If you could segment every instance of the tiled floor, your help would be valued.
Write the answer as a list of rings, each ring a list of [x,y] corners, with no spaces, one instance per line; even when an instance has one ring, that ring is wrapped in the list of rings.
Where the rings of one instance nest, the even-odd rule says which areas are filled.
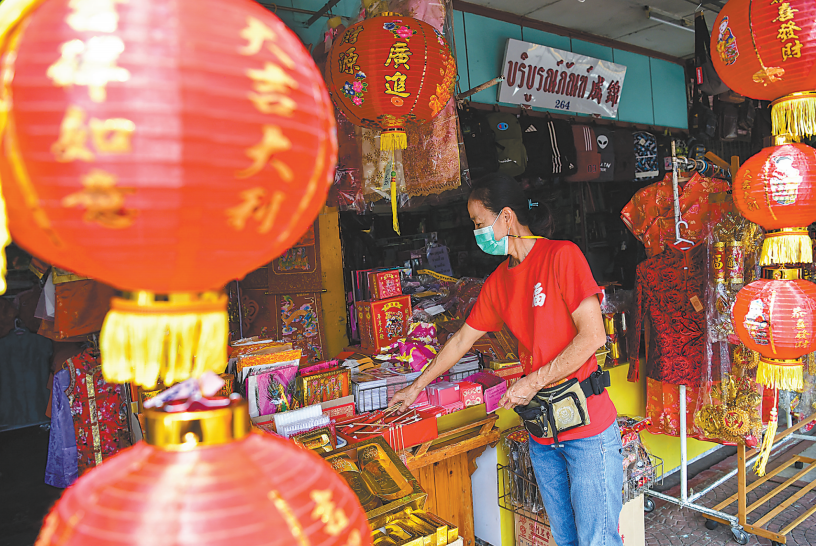
[[[721,546],[738,544],[733,540],[729,525],[720,525],[712,531],[705,527],[706,519],[698,512],[681,508],[673,504],[656,500],[656,509],[646,516],[646,544],[650,546],[699,545]],[[773,531],[779,531],[816,503],[816,490],[811,490],[770,522],[767,527]],[[816,513],[802,523],[787,536],[787,544],[795,546],[816,545]],[[701,489],[736,466],[735,455],[693,477],[689,483],[690,488]],[[770,500],[750,514],[749,521],[754,521],[809,484],[800,480],[784,492]],[[713,506],[737,493],[736,476],[708,494],[699,501],[703,506]],[[786,451],[771,460],[769,471],[778,465],[778,461],[787,459],[795,453],[816,458],[816,442],[798,442],[786,447]],[[790,467],[750,493],[748,497],[749,506],[798,471]],[[772,543],[766,539],[750,535],[748,545],[768,545]],[[675,497],[679,495],[679,486],[665,492]],[[756,478],[750,468],[747,474],[749,482]],[[725,510],[732,514],[736,512],[736,503]],[[809,472],[806,477],[813,478],[816,472]]]

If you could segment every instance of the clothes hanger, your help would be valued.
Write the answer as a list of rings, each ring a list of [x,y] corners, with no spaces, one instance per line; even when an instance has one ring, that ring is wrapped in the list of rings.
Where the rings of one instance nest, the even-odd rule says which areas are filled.
[[[15,318],[14,321],[14,333],[17,335],[22,335],[28,332],[20,318]]]
[[[679,200],[678,173],[678,163],[676,153],[676,145],[672,139],[672,184],[674,204],[675,230],[675,246],[684,243],[694,246],[694,242],[681,236],[681,227],[688,229],[688,223],[682,219]]]

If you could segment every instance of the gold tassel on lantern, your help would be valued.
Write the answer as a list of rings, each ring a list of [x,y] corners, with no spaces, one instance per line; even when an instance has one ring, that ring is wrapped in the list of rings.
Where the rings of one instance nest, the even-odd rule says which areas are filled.
[[[390,196],[392,216],[392,227],[397,235],[401,235],[400,230],[397,211],[398,207],[397,201],[398,191],[396,156],[393,149],[391,149],[390,176]],[[381,149],[386,149],[382,147],[382,140],[386,133],[381,134]]]
[[[816,135],[816,92],[807,92],[795,93],[783,97],[772,102],[772,130],[774,135],[790,135],[791,139],[797,142],[801,141],[803,137]]]
[[[762,249],[760,265],[764,266],[780,264],[813,263],[812,243],[806,228],[784,228],[779,230],[768,231]]]
[[[227,296],[216,292],[170,294],[167,301],[156,301],[156,295],[149,292],[136,292],[129,298],[112,298],[110,311],[105,319],[100,336],[100,348],[102,359],[102,370],[106,380],[118,383],[133,381],[146,388],[154,388],[159,378],[167,385],[202,375],[206,370],[222,374],[227,364],[226,348],[228,335]]]
[[[400,150],[407,149],[407,135],[402,128],[390,128],[383,131],[380,136],[380,146],[381,150],[386,151]]]
[[[801,392],[803,388],[803,368],[801,360],[797,359],[793,360],[779,360],[767,358],[760,358],[756,379],[758,383],[778,389],[798,391]]]

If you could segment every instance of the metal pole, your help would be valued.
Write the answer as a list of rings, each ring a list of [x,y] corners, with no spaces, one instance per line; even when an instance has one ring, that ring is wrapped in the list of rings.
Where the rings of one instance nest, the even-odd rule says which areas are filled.
[[[680,438],[681,460],[681,501],[684,505],[688,500],[688,495],[687,482],[688,478],[687,459],[687,448],[686,409],[686,385],[679,385],[680,407]]]
[[[787,394],[787,403],[786,418],[786,422],[787,428],[791,428],[793,425],[792,420],[791,401],[793,397],[792,392],[788,391]]]

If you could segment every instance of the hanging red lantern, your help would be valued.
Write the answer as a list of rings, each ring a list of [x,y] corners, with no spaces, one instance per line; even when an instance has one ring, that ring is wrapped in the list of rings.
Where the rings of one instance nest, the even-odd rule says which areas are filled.
[[[386,12],[376,17],[362,21],[349,27],[334,40],[327,62],[326,79],[334,104],[355,125],[381,131],[380,146],[382,150],[407,149],[405,126],[410,123],[421,124],[431,120],[443,110],[453,95],[457,71],[456,62],[443,35],[429,24],[413,18]],[[393,227],[398,235],[396,168],[392,160],[390,187]]]
[[[761,265],[813,262],[812,243],[806,227],[816,220],[816,149],[802,144],[786,144],[766,148],[750,158],[741,166],[733,181],[733,199],[740,213],[746,218],[767,230],[761,258]]]
[[[456,75],[456,63],[445,39],[433,26],[420,20],[391,13],[385,14],[351,25],[334,41],[327,64],[327,80],[329,91],[336,106],[356,125],[382,131],[381,149],[404,149],[408,146],[404,126],[410,123],[424,124],[441,112],[453,95]]]
[[[226,545],[234,544],[360,546],[371,545],[371,535],[365,514],[355,494],[320,456],[274,435],[251,433],[246,402],[224,399],[204,400],[200,402],[171,404],[171,409],[146,410],[146,440],[122,452],[85,475],[66,491],[45,519],[36,546],[48,546],[145,544],[174,546],[191,544]]]
[[[58,266],[105,282],[133,295],[128,299],[115,299],[101,336],[105,378],[119,382],[130,380],[152,387],[160,373],[167,384],[206,370],[222,371],[226,361],[226,298],[219,292],[226,283],[272,260],[299,239],[324,204],[336,159],[334,112],[317,68],[297,37],[273,14],[250,0],[145,0],[136,2],[77,0],[14,0],[2,2],[2,101],[12,107],[3,113],[0,171],[13,239],[29,251]]]
[[[720,12],[715,22],[711,38],[712,61],[719,76],[732,90],[755,99],[774,100],[773,115],[774,135],[789,134],[799,137],[816,134],[816,35],[816,4],[811,0],[789,0],[782,2],[747,0],[730,0]]]
[[[738,292],[732,311],[732,319],[736,333],[744,344],[761,355],[757,376],[758,382],[769,387],[801,391],[803,382],[801,357],[813,351],[816,340],[816,284],[800,279],[800,269],[766,269],[764,278],[750,283]]]
[[[6,271],[5,248],[11,241],[10,235],[8,231],[5,202],[2,193],[2,187],[0,184],[0,296],[6,291]]]

